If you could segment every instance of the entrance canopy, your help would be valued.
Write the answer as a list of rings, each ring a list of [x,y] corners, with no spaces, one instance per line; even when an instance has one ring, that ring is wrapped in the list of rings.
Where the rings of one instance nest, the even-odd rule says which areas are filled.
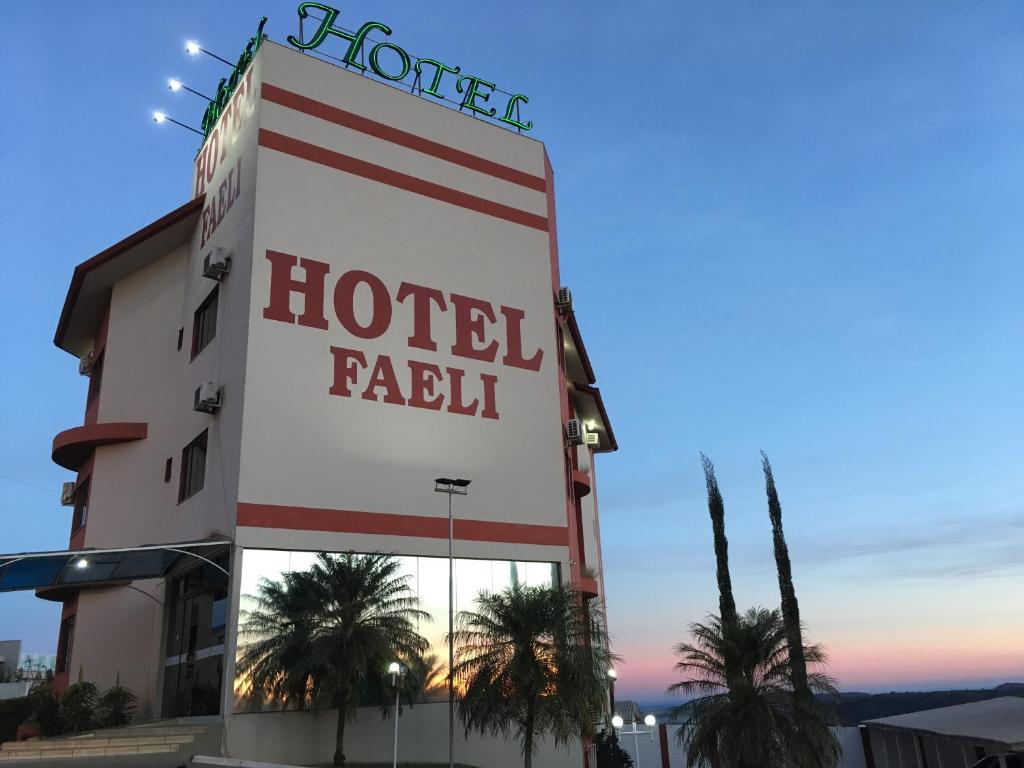
[[[164,578],[182,561],[204,562],[227,575],[227,571],[213,559],[231,544],[225,540],[216,540],[110,549],[87,549],[50,552],[19,553],[0,556],[0,592],[31,590],[49,591],[111,585],[139,579]]]

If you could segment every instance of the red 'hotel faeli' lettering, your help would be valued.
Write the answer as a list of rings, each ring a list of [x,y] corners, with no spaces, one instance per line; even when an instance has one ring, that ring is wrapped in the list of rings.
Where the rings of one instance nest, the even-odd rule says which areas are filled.
[[[476,387],[466,381],[466,370],[409,359],[407,377],[398,376],[390,355],[378,355],[371,366],[363,351],[330,346],[335,373],[328,393],[349,398],[358,390],[360,399],[432,410],[493,419],[499,419],[496,400],[497,375],[481,373]],[[265,253],[271,269],[269,299],[262,316],[267,319],[325,330],[329,327],[324,311],[327,276],[331,268],[326,263],[269,250]],[[344,331],[358,339],[377,339],[389,330],[393,317],[392,297],[385,283],[378,276],[363,270],[348,270],[338,278],[333,291],[333,310]],[[453,293],[447,296],[453,311],[454,337],[451,354],[493,364],[502,345],[497,338],[488,339],[488,330],[499,323],[493,305],[486,300]],[[402,281],[393,300],[403,304],[411,298],[412,328],[406,342],[410,348],[438,351],[432,332],[433,309],[445,314],[448,310],[445,294],[438,289]],[[523,354],[522,326],[526,313],[517,307],[499,306],[505,329],[503,365],[538,372],[544,352],[538,347],[529,358]],[[356,293],[369,289],[370,307],[369,319],[356,317]],[[298,314],[290,308],[293,293],[302,299],[302,314]],[[371,370],[364,383],[362,371]],[[400,377],[409,384],[403,390]]]

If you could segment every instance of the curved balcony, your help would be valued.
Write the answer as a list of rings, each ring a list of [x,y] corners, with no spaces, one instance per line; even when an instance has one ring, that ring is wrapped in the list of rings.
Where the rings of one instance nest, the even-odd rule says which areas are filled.
[[[73,471],[80,469],[94,449],[99,446],[128,442],[147,438],[148,423],[118,422],[79,426],[59,433],[53,440],[52,459],[58,465]]]
[[[591,492],[591,482],[588,474],[578,470],[573,470],[572,475],[573,485],[576,498],[583,498]]]

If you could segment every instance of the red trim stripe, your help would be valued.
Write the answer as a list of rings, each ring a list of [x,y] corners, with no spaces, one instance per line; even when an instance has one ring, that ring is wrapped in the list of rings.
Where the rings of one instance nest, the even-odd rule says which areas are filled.
[[[237,525],[242,526],[282,529],[404,536],[424,538],[448,539],[448,518],[359,511],[273,505],[239,502],[237,508]],[[568,546],[568,529],[560,526],[454,519],[454,536],[458,540],[555,546]]]
[[[549,223],[547,218],[431,182],[265,129],[259,129],[259,145],[279,152],[408,191],[491,216],[547,232]]]
[[[480,157],[449,146],[313,99],[268,83],[262,83],[262,99],[362,133],[513,183],[541,192],[547,192],[546,180],[515,168]]]

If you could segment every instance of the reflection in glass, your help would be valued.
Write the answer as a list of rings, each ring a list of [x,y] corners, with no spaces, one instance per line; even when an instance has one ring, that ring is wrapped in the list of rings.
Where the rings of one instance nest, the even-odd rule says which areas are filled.
[[[445,642],[448,612],[448,561],[446,557],[395,556],[402,566],[401,573],[409,578],[409,585],[420,601],[419,609],[429,614],[432,620],[418,622],[417,630],[431,645],[424,656],[425,700],[447,700],[447,647]],[[455,611],[472,610],[478,593],[502,591],[515,581],[525,586],[550,586],[559,582],[558,563],[496,560],[456,559],[454,563],[455,597]],[[261,579],[279,581],[284,572],[309,570],[316,557],[316,552],[245,549],[241,579],[241,613],[250,609]],[[279,709],[271,702],[253,701],[241,695],[242,681],[235,678],[236,711],[257,711],[261,709]],[[240,645],[236,658],[243,652],[244,646]]]

